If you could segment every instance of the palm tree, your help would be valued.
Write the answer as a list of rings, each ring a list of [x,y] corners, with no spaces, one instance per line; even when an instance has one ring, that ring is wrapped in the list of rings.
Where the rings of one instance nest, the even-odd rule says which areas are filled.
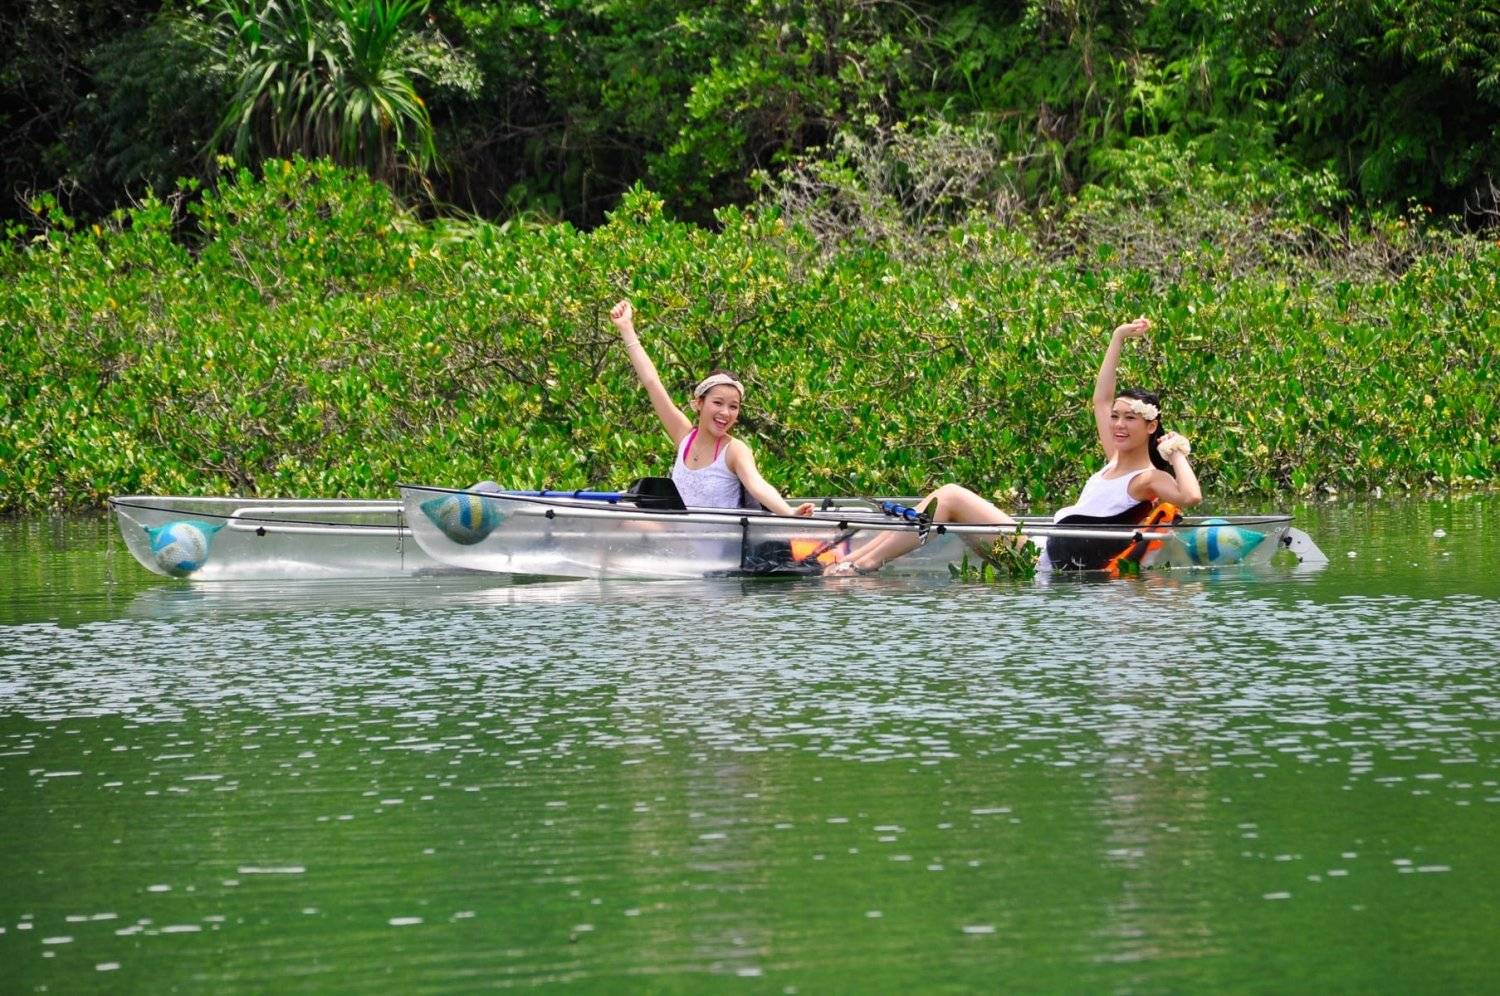
[[[310,157],[327,156],[345,164],[361,166],[390,183],[403,166],[423,174],[436,160],[432,122],[412,80],[421,75],[413,20],[426,10],[427,0],[267,0],[253,7],[254,0],[220,0],[212,46],[221,68],[234,81],[233,94],[210,144],[214,151],[229,146],[237,159],[300,154]]]

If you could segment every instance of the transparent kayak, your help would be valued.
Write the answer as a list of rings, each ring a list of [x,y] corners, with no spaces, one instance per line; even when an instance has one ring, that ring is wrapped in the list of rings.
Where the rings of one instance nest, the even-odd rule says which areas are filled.
[[[132,496],[109,500],[127,547],[142,566],[159,575],[205,581],[379,578],[465,573],[464,569],[433,559],[418,545],[405,525],[402,503],[396,500],[321,500]]]
[[[399,500],[326,500],[132,496],[110,499],[123,539],[136,560],[155,574],[198,581],[393,578],[482,573],[567,578],[697,578],[718,576],[813,575],[887,532],[916,533],[919,548],[882,568],[882,574],[942,574],[1018,531],[1041,548],[1055,536],[1114,550],[1138,544],[1140,567],[1193,567],[1265,563],[1283,549],[1305,564],[1327,560],[1286,515],[1190,517],[1172,526],[1058,526],[1043,517],[1021,517],[1011,526],[928,524],[882,511],[880,499],[825,498],[812,518],[783,517],[761,512],[715,509],[667,510],[640,506],[611,493],[507,494],[408,485]]]
[[[882,574],[942,574],[1018,532],[1039,547],[1056,537],[1122,551],[1134,547],[1141,568],[1266,564],[1282,549],[1303,562],[1326,562],[1316,545],[1284,515],[1189,517],[1171,526],[1060,526],[1043,517],[1022,517],[1011,525],[934,524],[883,510],[881,500],[823,499],[811,519],[744,510],[650,508],[601,492],[552,493],[484,492],[412,485],[401,487],[405,522],[417,544],[434,560],[454,567],[500,574],[577,578],[689,579],[703,577],[820,574],[827,563],[853,555],[884,532],[916,533],[921,545],[882,568]]]

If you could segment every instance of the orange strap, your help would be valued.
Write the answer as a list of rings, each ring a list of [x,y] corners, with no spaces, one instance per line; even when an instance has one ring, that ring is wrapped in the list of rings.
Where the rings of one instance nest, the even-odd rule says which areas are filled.
[[[791,554],[793,563],[801,563],[826,544],[812,539],[792,539],[790,543]],[[828,565],[837,561],[849,552],[849,544],[846,540],[830,549],[826,549],[816,557],[816,562],[821,564]]]
[[[1106,564],[1105,569],[1113,577],[1120,576],[1122,564],[1128,563],[1139,565],[1151,554],[1160,549],[1163,544],[1162,540],[1141,538],[1132,541],[1127,548],[1113,558]],[[1173,524],[1180,521],[1182,516],[1176,506],[1169,502],[1160,502],[1152,507],[1138,524],[1144,527]]]

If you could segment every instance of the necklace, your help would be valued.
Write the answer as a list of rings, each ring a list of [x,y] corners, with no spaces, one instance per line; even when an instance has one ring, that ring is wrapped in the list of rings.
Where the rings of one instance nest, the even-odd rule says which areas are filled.
[[[688,469],[695,470],[704,469],[716,459],[724,441],[723,439],[716,440],[711,454],[701,453],[698,444],[698,431],[695,427],[692,431],[686,450],[684,461]]]

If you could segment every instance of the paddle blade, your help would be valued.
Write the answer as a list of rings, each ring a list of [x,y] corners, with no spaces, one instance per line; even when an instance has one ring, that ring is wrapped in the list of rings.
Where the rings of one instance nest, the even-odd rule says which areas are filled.
[[[1307,533],[1291,527],[1286,533],[1284,541],[1287,547],[1297,558],[1300,563],[1307,564],[1326,564],[1330,561]]]

